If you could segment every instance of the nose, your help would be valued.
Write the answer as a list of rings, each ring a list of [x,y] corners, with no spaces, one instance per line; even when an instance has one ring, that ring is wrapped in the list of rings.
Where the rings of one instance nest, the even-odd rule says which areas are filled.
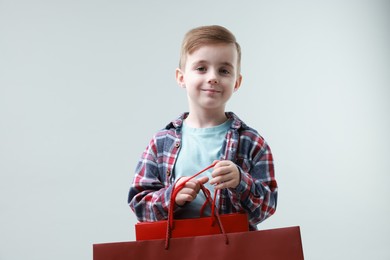
[[[209,84],[214,85],[218,84],[218,80],[214,78],[212,80],[211,78],[208,82]]]
[[[208,83],[212,85],[215,85],[219,83],[217,75],[218,74],[214,71],[210,71],[210,73]]]

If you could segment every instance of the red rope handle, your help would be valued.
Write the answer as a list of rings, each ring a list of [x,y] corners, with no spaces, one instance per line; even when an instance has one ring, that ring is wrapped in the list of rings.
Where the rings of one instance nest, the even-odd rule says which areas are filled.
[[[175,203],[175,199],[179,191],[184,187],[187,182],[201,174],[206,171],[212,168],[216,165],[217,162],[214,162],[214,163],[205,168],[192,176],[186,180],[181,183],[177,186],[174,185],[171,197],[168,215],[169,222],[168,222],[170,227],[172,228],[173,224],[173,217],[170,215],[173,215],[174,207]]]
[[[214,167],[218,162],[217,161],[200,171],[181,183],[177,186],[173,185],[172,189],[173,189],[168,210],[167,232],[166,235],[165,249],[169,249],[169,241],[171,236],[171,232],[173,228],[173,214],[175,202],[175,199],[179,191],[184,187],[187,182],[196,177],[202,173]],[[201,183],[201,188],[206,198],[206,202],[210,203],[212,208],[211,212],[212,220],[212,226],[214,223],[214,217],[215,217],[220,228],[221,233],[225,235],[225,241],[228,245],[228,238],[226,234],[221,221],[219,215],[218,211],[215,211],[216,198],[217,192],[214,193],[214,197],[215,198],[211,199],[209,191]],[[204,210],[202,206],[201,212]]]

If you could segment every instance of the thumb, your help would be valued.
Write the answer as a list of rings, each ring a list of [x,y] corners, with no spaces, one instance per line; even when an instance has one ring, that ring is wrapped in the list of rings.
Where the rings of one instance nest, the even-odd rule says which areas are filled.
[[[197,179],[197,180],[200,184],[204,184],[208,182],[209,178],[207,176],[203,176],[203,177]]]

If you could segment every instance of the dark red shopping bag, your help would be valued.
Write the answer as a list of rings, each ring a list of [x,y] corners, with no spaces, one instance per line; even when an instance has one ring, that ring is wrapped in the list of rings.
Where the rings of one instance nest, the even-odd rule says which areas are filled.
[[[299,227],[288,227],[284,228],[256,231],[252,231],[226,234],[228,240],[228,244],[225,243],[225,237],[223,234],[180,238],[172,238],[168,249],[165,248],[166,239],[98,244],[93,244],[93,260],[125,260],[129,259],[146,260],[173,260],[180,259],[193,260],[197,259],[230,260],[258,259],[271,260],[304,260]]]
[[[136,241],[98,244],[93,244],[93,260],[115,260],[138,259],[152,260],[201,259],[205,260],[210,259],[239,260],[248,259],[285,260],[304,260],[299,227],[292,227],[258,231],[248,231],[248,219],[246,214],[240,213],[219,215],[214,209],[216,201],[211,199],[209,191],[202,187],[207,202],[212,205],[211,216],[193,219],[173,220],[173,213],[174,200],[177,193],[184,184],[173,190],[168,213],[168,220],[136,224]],[[213,164],[196,174],[192,178],[215,165]]]

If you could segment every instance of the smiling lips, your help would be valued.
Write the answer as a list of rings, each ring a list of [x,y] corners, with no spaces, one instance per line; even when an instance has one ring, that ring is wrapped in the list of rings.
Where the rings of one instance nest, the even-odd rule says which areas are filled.
[[[210,93],[220,93],[222,92],[214,89],[202,89],[202,91]]]

